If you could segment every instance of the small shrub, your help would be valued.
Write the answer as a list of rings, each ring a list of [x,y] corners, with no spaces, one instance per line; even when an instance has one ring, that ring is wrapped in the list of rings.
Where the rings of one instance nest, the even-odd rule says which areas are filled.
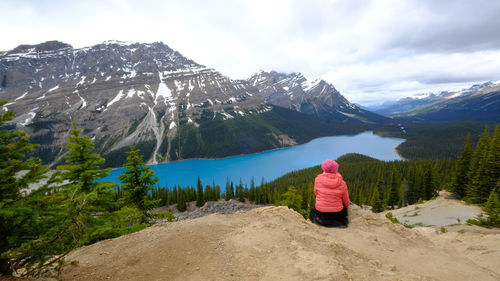
[[[466,222],[471,225],[474,225],[482,227],[489,227],[488,222],[484,217],[483,219],[482,214],[473,219],[467,219],[467,221]]]
[[[390,220],[393,223],[398,223],[398,224],[400,223],[398,219],[394,217],[393,216],[392,212],[388,212],[385,216],[386,216],[386,218]]]
[[[386,219],[387,217],[391,222],[396,224],[400,224],[407,228],[412,228],[415,226],[406,223],[402,223],[396,218],[392,216],[394,215],[390,212],[389,211],[386,215]]]

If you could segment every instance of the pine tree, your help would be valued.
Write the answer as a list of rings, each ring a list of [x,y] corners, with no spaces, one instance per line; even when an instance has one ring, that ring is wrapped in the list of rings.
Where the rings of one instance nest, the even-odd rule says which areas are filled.
[[[121,188],[123,189],[127,202],[132,204],[142,212],[143,217],[142,221],[145,222],[148,216],[147,211],[156,206],[157,206],[160,200],[148,200],[148,193],[154,189],[154,186],[159,180],[149,166],[145,166],[142,155],[139,155],[139,150],[132,145],[129,152],[127,152],[127,161],[124,165],[125,170],[123,172],[118,178],[121,182]]]
[[[99,165],[105,162],[98,154],[92,154],[93,145],[89,138],[79,136],[80,131],[75,126],[71,132],[70,141],[67,147],[69,151],[66,157],[66,165],[59,166],[57,170],[46,185],[40,187],[24,198],[30,201],[30,206],[37,206],[36,213],[31,215],[36,221],[32,224],[38,228],[34,234],[27,231],[24,235],[33,239],[22,244],[16,249],[10,252],[13,267],[26,269],[25,274],[30,275],[37,275],[43,268],[59,261],[71,250],[85,243],[96,241],[101,237],[110,238],[107,234],[110,230],[116,234],[115,227],[112,223],[117,221],[121,218],[128,218],[130,214],[119,216],[108,216],[117,205],[115,201],[118,193],[110,190],[113,184],[109,182],[97,182],[96,180],[108,175],[109,170],[101,170]],[[48,260],[51,256],[56,258]],[[21,214],[17,214],[19,220]],[[99,216],[94,215],[99,212]]]
[[[205,202],[212,201],[214,201],[215,200],[214,195],[214,191],[210,185],[206,185],[203,193],[203,197]],[[198,205],[198,202],[197,203]]]
[[[40,159],[34,158],[25,159],[26,154],[38,146],[29,142],[29,137],[25,132],[19,131],[10,132],[2,129],[0,132],[0,275],[5,274],[10,274],[11,270],[9,258],[3,255],[8,250],[20,246],[31,233],[38,231],[35,229],[31,229],[32,221],[37,218],[32,215],[38,210],[35,210],[36,206],[31,206],[26,199],[21,194],[21,190],[28,187],[28,184],[38,181],[48,171],[47,167],[42,165]],[[0,128],[5,122],[14,119],[14,111],[7,111],[0,114]],[[25,175],[18,176],[19,171],[28,171]],[[8,102],[6,101],[0,101],[0,107]]]
[[[497,125],[495,129],[494,134],[491,140],[485,165],[485,172],[484,170],[485,178],[483,182],[482,181],[483,187],[481,188],[482,198],[487,192],[489,197],[489,193],[496,188],[494,188],[500,178],[500,125]]]
[[[245,201],[244,196],[245,198],[245,195],[243,187],[242,179],[240,177],[240,182],[236,189],[237,191],[237,195],[238,201],[243,202]]]
[[[376,185],[375,186],[379,195],[380,204],[382,205],[382,210],[385,210],[385,198],[383,190],[385,190],[385,184],[383,174],[383,172],[379,172],[377,179]]]
[[[230,187],[230,197],[231,199],[235,198],[234,184],[231,180]]]
[[[399,204],[400,198],[399,189],[400,185],[398,177],[398,173],[394,167],[391,174],[391,181],[389,187],[390,187],[389,192],[388,206],[392,209]]]
[[[458,158],[456,162],[456,166],[453,178],[451,185],[451,191],[457,195],[461,198],[466,197],[466,187],[469,183],[469,177],[468,177],[470,169],[470,165],[472,157],[472,149],[470,137],[470,134],[467,134],[464,145]]]
[[[416,169],[416,167],[412,166],[409,171],[407,188],[406,193],[406,200],[409,205],[416,203],[418,201],[419,195],[417,188]]]
[[[230,198],[231,200],[231,192],[230,188],[229,178],[227,178],[226,182],[224,198],[227,202]]]
[[[290,186],[287,191],[281,195],[281,200],[279,201],[279,205],[284,206],[286,206],[300,213],[304,213],[302,208],[301,210],[301,208],[303,197],[299,194],[297,192],[296,188],[292,186]]]
[[[483,185],[482,181],[484,180],[485,174],[485,168],[491,139],[488,126],[485,126],[484,132],[481,136],[474,150],[471,161],[470,170],[468,175],[469,181],[466,191],[467,196],[466,200],[472,203],[480,203],[485,201],[486,199],[482,191]]]
[[[250,187],[248,193],[248,198],[250,202],[255,202],[256,198],[255,193],[255,184],[254,177],[252,176],[250,184]]]
[[[316,198],[314,192],[314,185],[311,181],[307,186],[306,188],[307,190],[307,200],[308,204],[306,209],[304,210],[311,210],[315,205],[315,200]]]
[[[423,178],[423,184],[422,197],[424,200],[428,200],[437,195],[438,188],[436,182],[436,180],[434,172],[432,165],[428,165],[425,171]]]
[[[385,209],[384,208],[380,196],[378,189],[378,187],[375,187],[372,197],[371,203],[372,209],[372,211],[376,213],[381,212]]]
[[[68,180],[70,184],[77,184],[80,188],[82,192],[87,193],[104,190],[113,186],[113,184],[109,182],[99,182],[95,180],[108,176],[111,168],[103,169],[99,168],[106,160],[96,153],[92,153],[94,149],[94,145],[89,137],[84,137],[80,136],[81,130],[76,127],[75,123],[73,123],[73,128],[70,133],[69,142],[66,147],[69,151],[65,157],[66,159],[66,164],[57,167],[57,171],[53,176],[51,181],[55,180],[60,183],[65,180]]]
[[[178,195],[177,210],[181,212],[182,212],[186,211],[187,207],[186,203],[185,199],[186,200],[185,196],[186,196],[185,192],[183,189],[179,188],[178,191]]]
[[[491,225],[496,225],[500,224],[500,202],[498,196],[498,195],[493,188],[490,193],[489,197],[483,209],[486,213],[488,216],[488,224]],[[500,186],[500,179],[498,182]]]
[[[197,182],[197,189],[196,202],[196,206],[198,207],[202,207],[204,204],[205,203],[203,191],[203,187],[199,176],[198,175]]]
[[[175,184],[172,192],[172,198],[171,203],[174,204],[178,203],[178,197],[179,199],[178,190],[177,184],[176,186]]]
[[[221,197],[221,188],[218,184],[215,189],[216,190],[215,194],[216,192],[216,196],[215,198],[217,202]]]

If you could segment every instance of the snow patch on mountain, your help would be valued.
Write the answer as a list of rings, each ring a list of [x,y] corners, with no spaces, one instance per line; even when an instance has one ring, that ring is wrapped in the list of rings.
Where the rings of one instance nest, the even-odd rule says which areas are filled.
[[[118,101],[122,99],[125,95],[123,90],[124,89],[120,90],[118,94],[107,104],[107,107],[109,107]]]
[[[155,105],[157,101],[160,97],[163,97],[165,105],[169,106],[168,105],[168,103],[167,103],[172,96],[172,94],[170,90],[167,85],[163,82],[164,77],[161,71],[160,70],[159,75],[160,80],[158,88],[156,95],[155,101]]]
[[[58,89],[59,89],[59,85],[56,86],[48,90],[47,93],[50,93]]]
[[[14,100],[15,101],[17,101],[23,99],[28,93],[29,92],[25,92],[24,94]]]

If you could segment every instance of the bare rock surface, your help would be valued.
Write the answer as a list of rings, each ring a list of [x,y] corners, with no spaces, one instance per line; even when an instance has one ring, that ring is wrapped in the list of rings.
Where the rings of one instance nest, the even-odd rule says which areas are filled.
[[[192,219],[216,213],[223,214],[231,214],[235,213],[239,211],[243,211],[250,210],[255,208],[262,207],[262,205],[258,205],[242,202],[232,199],[227,201],[223,199],[218,200],[220,201],[211,201],[207,202],[201,207],[196,207],[195,202],[189,202],[188,205],[187,210],[183,212],[178,211],[175,204],[171,206],[166,207],[166,206],[158,208],[152,211],[152,213],[158,213],[165,212],[171,210],[175,217],[176,221],[181,221],[189,219]],[[167,222],[164,218],[163,220],[156,220],[156,222]]]
[[[393,214],[400,222],[420,226],[444,226],[460,224],[465,224],[468,219],[473,219],[482,213],[481,208],[476,205],[468,204],[461,200],[451,199],[451,194],[446,191],[441,191],[440,196],[433,200],[429,200],[422,204],[409,206],[392,211]]]

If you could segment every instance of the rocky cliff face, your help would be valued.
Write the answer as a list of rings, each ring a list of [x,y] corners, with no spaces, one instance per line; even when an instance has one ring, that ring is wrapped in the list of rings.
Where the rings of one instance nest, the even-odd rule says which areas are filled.
[[[308,114],[315,115],[324,119],[344,121],[371,122],[391,122],[388,119],[378,116],[360,108],[350,102],[336,90],[334,86],[321,79],[309,81],[300,73],[293,73],[289,74],[274,72],[276,71],[266,72],[262,71],[250,77],[249,81],[251,85],[257,87],[261,93],[265,96],[267,102],[274,105],[291,109]]]
[[[347,101],[333,86],[321,80],[309,82],[300,74],[285,74],[273,72],[260,72],[248,80],[233,80],[212,69],[198,64],[186,58],[163,43],[144,44],[109,41],[91,47],[76,49],[62,42],[52,41],[36,45],[22,45],[10,51],[0,53],[0,98],[9,100],[2,110],[14,110],[17,116],[10,125],[26,130],[32,137],[33,141],[42,145],[40,152],[46,161],[55,163],[60,160],[73,122],[94,140],[97,150],[103,155],[136,144],[145,144],[153,149],[148,163],[155,163],[168,160],[170,142],[176,135],[180,126],[190,123],[195,126],[207,119],[227,119],[269,111],[275,105],[326,118],[345,121],[356,120],[373,121],[365,117],[366,113]]]

